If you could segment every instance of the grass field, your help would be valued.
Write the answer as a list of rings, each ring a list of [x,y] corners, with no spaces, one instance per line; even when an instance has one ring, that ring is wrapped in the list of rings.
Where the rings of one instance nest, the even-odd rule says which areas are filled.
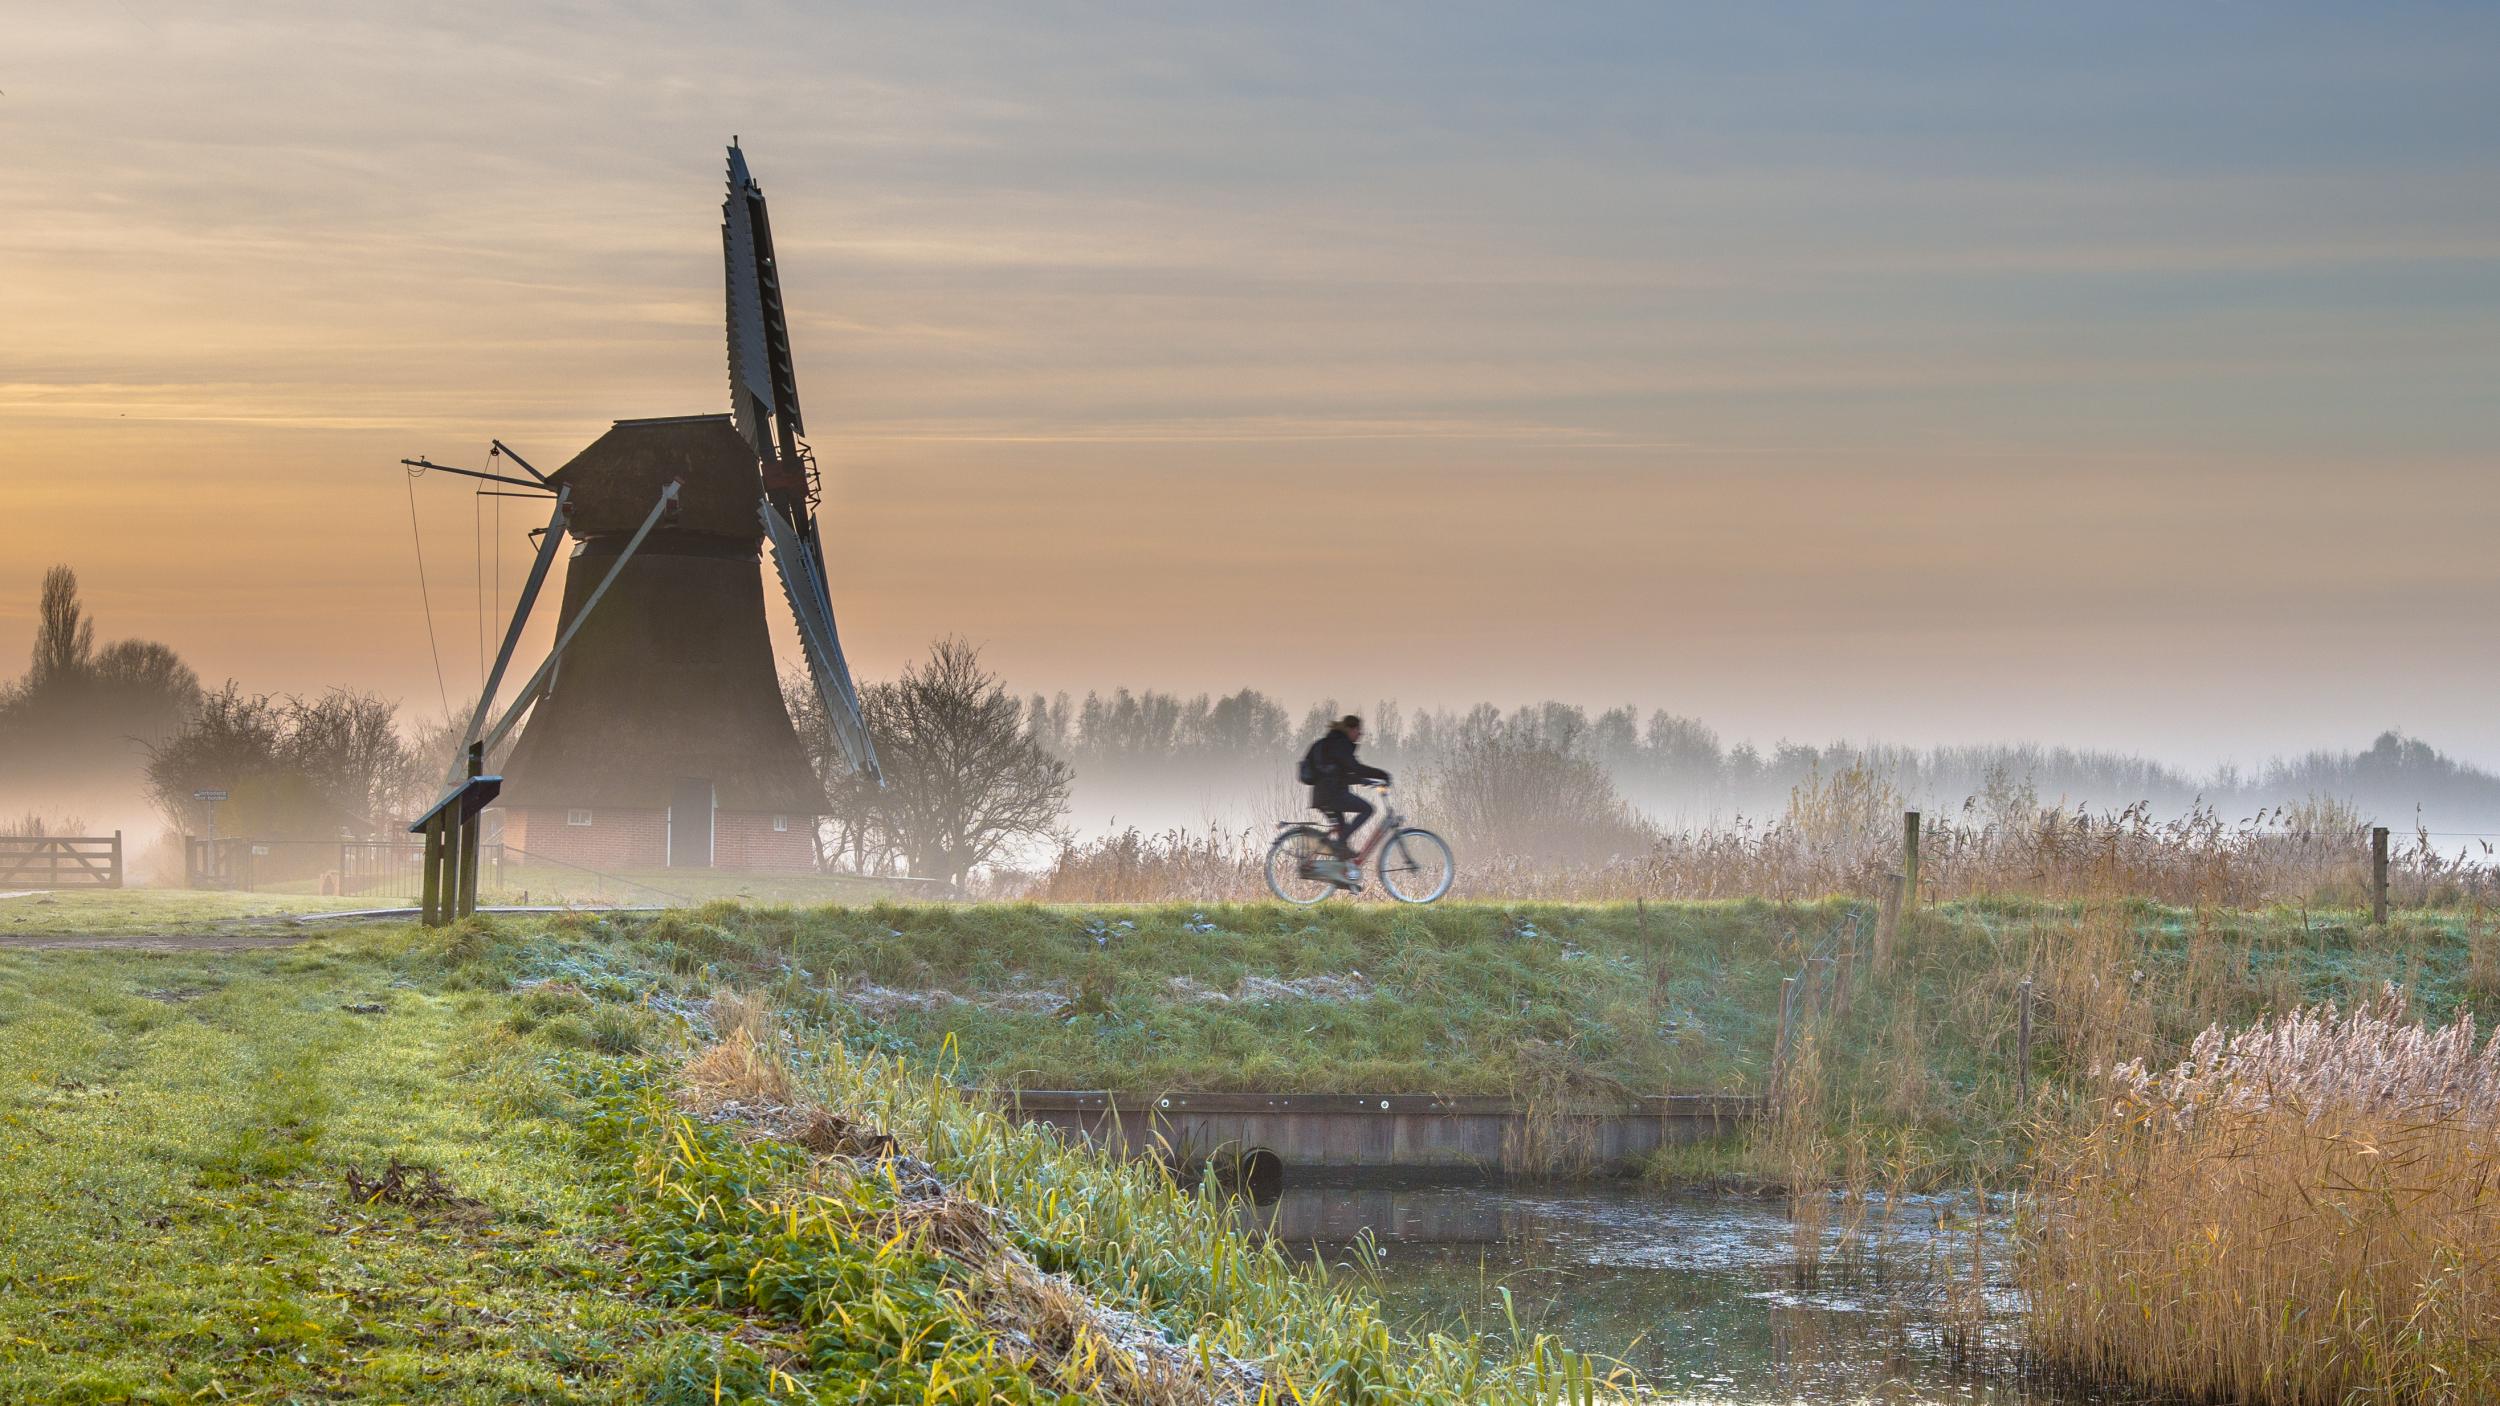
[[[1815,1160],[1908,1166],[1917,1181],[2008,1171],[2019,1159],[2027,1107],[2017,1069],[2020,982],[2034,979],[2034,1096],[2064,1098],[2091,1064],[2179,1049],[2207,1024],[2405,985],[2434,1019],[2494,995],[2494,935],[2471,914],[2416,915],[2377,931],[2348,914],[2199,912],[2153,905],[1977,900],[1922,911],[1907,925],[1886,969],[1859,963],[1845,1003],[1813,953],[1871,946],[1872,909],[1851,903],[1479,904],[1397,907],[926,905],[806,910],[711,908],[609,918],[610,929],[675,968],[732,967],[842,1026],[852,1047],[955,1061],[964,1080],[1034,1087],[1492,1093],[1550,1102],[1663,1092],[1761,1090],[1769,1082],[1782,977],[1810,972],[1797,1017],[1800,1099],[1820,1141]],[[1734,1169],[1726,1157],[1686,1158],[1668,1171],[1701,1175]]]
[[[129,888],[17,893],[0,898],[0,946],[54,938],[160,936],[176,937],[285,932],[291,917],[374,907],[370,900],[302,895]]]
[[[1008,1124],[936,1081],[749,1000],[733,1079],[699,1081],[685,1071],[722,1066],[718,1012],[735,970],[652,961],[668,953],[578,917],[422,934],[403,926],[347,929],[284,950],[0,949],[0,1401],[349,1400],[450,1402],[983,1401],[1509,1401],[1587,1399],[1591,1369],[1548,1345],[1496,1360],[1470,1340],[1394,1336],[1356,1284],[1326,1282],[1243,1240],[1223,1207],[1179,1194],[1158,1170],[1109,1164]],[[860,1135],[851,1153],[812,1151],[809,1130],[836,1116]]]
[[[2479,911],[2406,916],[2380,930],[2345,915],[1979,899],[1916,913],[1883,968],[1860,962],[1846,991],[1810,957],[1862,946],[1866,910],[1849,902],[1376,906],[706,908],[474,921],[445,934],[369,924],[295,929],[250,896],[63,895],[40,930],[92,945],[0,944],[0,1400],[375,1399],[442,1401],[788,1399],[866,1381],[898,1400],[944,1376],[965,1393],[1017,1382],[1117,1399],[1087,1355],[998,1359],[993,1311],[1114,1325],[1141,1313],[1165,1339],[1205,1347],[1189,1400],[1243,1399],[1214,1349],[1320,1400],[1526,1400],[1589,1387],[1587,1367],[1537,1348],[1526,1362],[1489,1360],[1472,1342],[1397,1339],[1342,1285],[1313,1285],[1142,1170],[1115,1168],[1007,1127],[939,1078],[1034,1086],[1496,1092],[1541,1102],[1766,1085],[1782,977],[1806,970],[1782,1119],[1730,1144],[1679,1153],[1660,1175],[1894,1187],[2019,1177],[2033,1132],[2093,1099],[2091,1068],[2170,1056],[2208,1024],[2401,986],[2433,1021],[2500,996],[2500,944]],[[732,1084],[892,1135],[982,1212],[924,1204],[751,1126],[731,1137],[689,1111],[683,1073],[733,1027],[755,1030]],[[785,1271],[881,1308],[895,1334],[834,1334],[810,1296],[755,1298],[752,1285]],[[2018,990],[2032,981],[2036,1038],[2026,1103],[2016,1069]],[[1037,1235],[923,1242],[998,1213]],[[396,1164],[418,1169],[374,1199],[350,1189]],[[1081,1289],[1076,1308],[1034,1288],[1028,1269]],[[715,996],[751,992],[728,1023]]]
[[[632,1363],[684,1326],[619,1292],[594,1239],[579,1229],[590,1206],[563,1124],[498,1100],[498,1002],[406,979],[379,944],[320,944],[278,953],[0,952],[0,1244],[0,1400],[91,1401],[366,1396],[446,1400],[627,1399]],[[350,1167],[378,1175],[395,1159],[436,1169],[470,1206],[359,1205],[345,1190]]]

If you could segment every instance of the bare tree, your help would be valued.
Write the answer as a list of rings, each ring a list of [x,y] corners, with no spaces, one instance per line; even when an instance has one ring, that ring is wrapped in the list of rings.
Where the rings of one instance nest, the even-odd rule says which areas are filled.
[[[876,819],[916,875],[961,884],[974,868],[990,861],[1013,840],[1050,838],[1068,807],[1071,773],[1025,725],[1023,710],[998,677],[982,669],[977,648],[957,637],[935,643],[925,661],[892,683],[871,685],[863,694],[863,711],[888,783],[875,797]]]
[[[398,733],[392,703],[372,696],[338,689],[313,699],[245,694],[232,683],[205,698],[185,728],[149,750],[147,777],[152,795],[170,822],[187,831],[201,827],[206,813],[192,792],[211,787],[230,790],[233,824],[248,825],[269,838],[328,838],[345,828],[357,831],[392,830],[427,797],[434,781],[424,760]]]
[[[824,796],[825,811],[819,818],[815,837],[819,867],[866,875],[891,873],[898,855],[881,813],[879,789],[873,782],[851,771],[845,755],[833,741],[822,701],[809,674],[795,669],[782,676],[784,701]]]
[[[1576,746],[1581,731],[1560,720],[1529,716],[1503,720],[1486,708],[1460,723],[1457,734],[1425,772],[1426,808],[1472,849],[1500,856],[1562,862],[1589,862],[1644,849],[1651,837],[1600,765]]]

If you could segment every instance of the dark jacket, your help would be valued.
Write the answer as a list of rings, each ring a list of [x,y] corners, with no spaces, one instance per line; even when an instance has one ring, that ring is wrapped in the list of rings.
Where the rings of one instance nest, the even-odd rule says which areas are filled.
[[[1351,798],[1350,785],[1357,781],[1390,781],[1390,773],[1362,762],[1356,757],[1356,743],[1343,731],[1332,727],[1318,743],[1318,761],[1321,778],[1312,788],[1310,802],[1313,808],[1323,810],[1346,809]]]

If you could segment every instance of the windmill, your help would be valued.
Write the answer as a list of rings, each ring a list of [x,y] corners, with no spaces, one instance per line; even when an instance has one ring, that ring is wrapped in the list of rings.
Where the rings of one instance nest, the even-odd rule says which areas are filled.
[[[826,755],[875,782],[879,768],[836,631],[818,517],[820,474],[806,442],[765,198],[733,142],[722,223],[730,412],[619,421],[562,467],[543,475],[498,440],[489,458],[507,458],[528,477],[404,459],[412,471],[441,470],[555,498],[553,510],[465,735],[472,758],[489,754],[526,719],[505,765],[500,799],[505,843],[532,858],[603,869],[660,867],[799,868],[814,864],[813,829],[825,798],[783,701],[771,651],[757,554],[767,548],[828,727]],[[488,718],[561,541],[573,541],[553,648],[491,725]]]

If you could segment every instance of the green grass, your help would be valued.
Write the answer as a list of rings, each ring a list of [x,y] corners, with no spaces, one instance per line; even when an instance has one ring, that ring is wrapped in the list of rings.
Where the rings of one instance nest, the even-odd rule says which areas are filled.
[[[281,951],[202,954],[139,949],[0,951],[0,1401],[347,1400],[445,1402],[954,1401],[1092,1399],[1087,1364],[1072,1377],[1005,1355],[977,1312],[987,1280],[940,1245],[889,1235],[893,1173],[821,1180],[794,1146],[743,1142],[686,1119],[654,1094],[688,1044],[683,1012],[743,971],[622,938],[606,921],[474,921],[441,934],[367,925]],[[1142,1315],[1171,1342],[1253,1358],[1309,1401],[1544,1401],[1590,1390],[1588,1366],[1546,1344],[1517,1359],[1489,1357],[1475,1340],[1394,1336],[1358,1285],[1327,1282],[1242,1238],[1223,1205],[1181,1194],[1154,1168],[1112,1164],[1000,1119],[917,1067],[851,1051],[799,1018],[804,1095],[894,1134],[957,1188],[1008,1215],[1017,1251],[1111,1309]],[[433,1206],[358,1201],[347,1179],[397,1162],[439,1173],[458,1200]],[[803,1204],[819,1215],[806,1226],[781,1214]]]
[[[1874,925],[1865,905],[1744,902],[1645,905],[1205,906],[886,905],[861,909],[708,908],[612,919],[610,930],[680,970],[720,969],[774,984],[784,1003],[839,1022],[853,1048],[958,1060],[966,1080],[1028,1087],[1506,1094],[1538,1101],[1766,1088],[1782,980],[1831,935]],[[2027,973],[2046,986],[2084,919],[2081,905],[1992,899],[1923,911],[1908,926],[1886,971],[1857,970],[1849,1003],[1802,1002],[1798,1029],[1814,1039],[1817,1116],[1876,1163],[1916,1166],[1920,1178],[2009,1169],[2020,1153],[2023,1119],[2016,1068],[2018,985]],[[2492,943],[2467,915],[2406,916],[2382,932],[2346,914],[2191,912],[2131,902],[2110,919],[2132,931],[2123,979],[2145,982],[2140,1052],[2162,1055],[2214,1020],[2237,1021],[2302,1002],[2370,995],[2390,980],[2414,988],[2423,1013],[2444,1020],[2477,991],[2474,946]],[[2037,1008],[2034,1083],[2056,1087],[2081,1072],[2066,1055],[2078,1045],[2044,994]],[[1742,1148],[1678,1152],[1671,1175],[1698,1180],[1743,1170]]]
[[[561,1123],[499,1104],[503,1072],[492,1004],[400,981],[392,962],[369,945],[214,958],[98,952],[0,953],[0,1345],[0,1399],[58,1401],[238,1399],[629,1400],[637,1347],[669,1334],[662,1314],[598,1288],[609,1278],[595,1242],[578,1229],[588,1208]],[[485,1217],[353,1204],[342,1189],[348,1166],[378,1172],[394,1159],[437,1169],[460,1193],[486,1202]]]
[[[69,890],[0,898],[0,945],[13,940],[57,937],[197,935],[219,933],[273,933],[289,931],[286,917],[392,905],[364,899],[269,893],[241,893],[141,888]]]
[[[668,962],[738,964],[780,980],[788,1000],[822,999],[859,1046],[925,1056],[950,1046],[970,1078],[1035,1087],[1486,1093],[1575,1091],[1604,1096],[1750,1088],[1762,1075],[1776,1013],[1779,954],[1847,919],[1848,906],[1748,904],[1663,907],[1447,904],[1421,909],[1355,905],[1304,911],[1279,905],[1102,907],[889,905],[863,909],[704,909],[614,921]]]
[[[713,1374],[748,1361],[757,1331],[797,1345],[820,1386],[844,1382],[805,1307],[732,1301],[727,1269],[700,1282],[650,1249],[711,1235],[740,1275],[778,1254],[760,1222],[663,1223],[651,1169],[668,1161],[662,1112],[618,1135],[619,1091],[587,1076],[670,1055],[673,1012],[725,985],[760,989],[810,1052],[797,1062],[808,1097],[894,1131],[912,1151],[1017,1218],[1028,1254],[1179,1335],[1260,1356],[1303,1384],[1390,1382],[1383,1400],[1474,1399],[1451,1382],[1518,1381],[1469,1342],[1394,1339],[1356,1302],[1289,1275],[1146,1170],[1116,1168],[1004,1125],[932,1077],[1135,1089],[1247,1087],[1515,1092],[1538,1098],[1760,1085],[1782,976],[1854,908],[1735,903],[1649,906],[1234,907],[745,909],[475,922],[442,933],[360,926],[281,951],[0,950],[0,1400],[397,1399],[446,1402],[708,1400]],[[1814,1018],[1814,1115],[1831,1156],[1943,1175],[2013,1166],[2026,1110],[2015,1099],[2013,991],[2024,972],[2046,976],[2085,927],[2071,906],[1991,902],[1920,914],[1885,972],[1862,976],[1852,1005]],[[2197,914],[2138,904],[2116,911],[2129,947],[2111,978],[2143,983],[2145,1039],[2182,1041],[2208,1021],[2404,983],[2435,1020],[2491,997],[2492,939],[2475,917],[2408,918],[2383,931],[2312,913]],[[951,1331],[943,1264],[877,1254],[840,1238],[820,1246],[917,1326]],[[344,1175],[397,1161],[433,1168],[484,1211],[352,1203]],[[2048,1008],[2032,1073],[2051,1096],[2076,1082],[2074,1030]],[[698,1173],[766,1187],[787,1155],[705,1145]],[[862,983],[973,1000],[871,1014],[845,992]],[[1748,1167],[1745,1148],[1684,1149],[1667,1173],[1695,1178]],[[232,923],[233,910],[178,909],[195,925]]]

